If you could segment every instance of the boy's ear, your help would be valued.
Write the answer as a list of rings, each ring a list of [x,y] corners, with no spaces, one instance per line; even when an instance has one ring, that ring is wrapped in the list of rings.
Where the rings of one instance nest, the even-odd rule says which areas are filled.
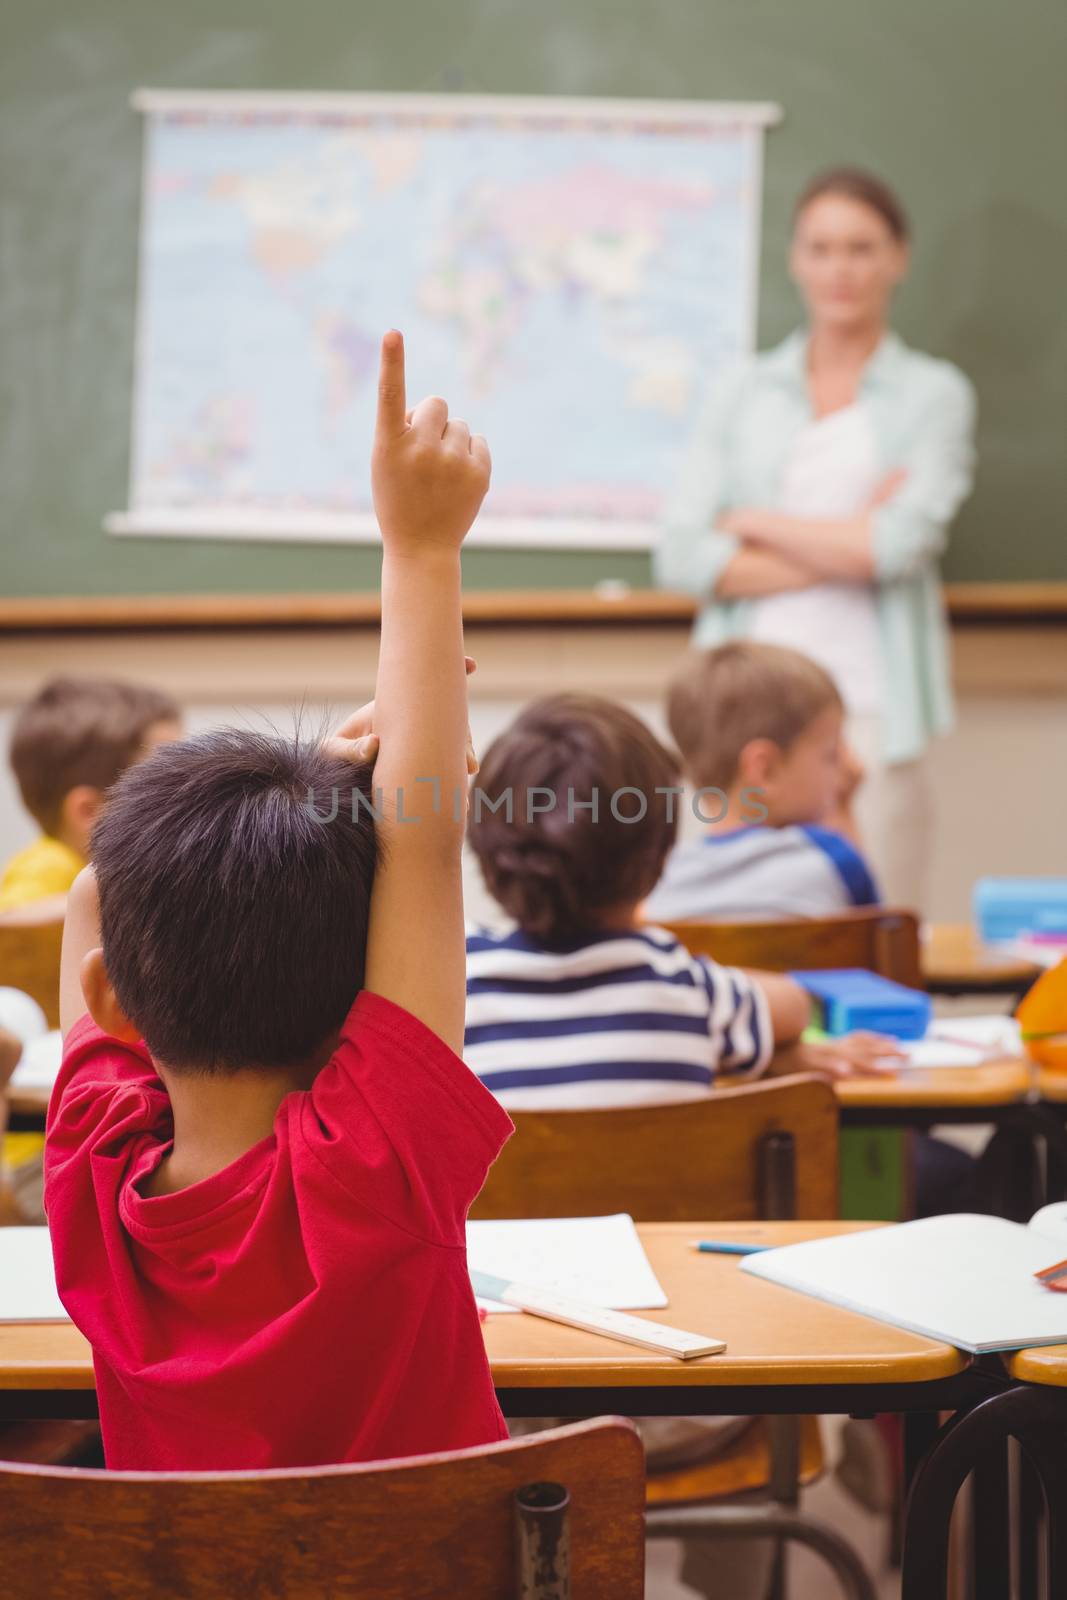
[[[62,830],[67,838],[76,841],[81,854],[87,855],[89,840],[94,823],[102,808],[104,801],[103,791],[91,785],[78,785],[67,793],[62,802],[61,813]]]
[[[779,770],[782,757],[781,749],[772,739],[760,737],[748,741],[742,748],[738,761],[738,777],[744,785],[759,787],[774,780]]]
[[[99,1027],[109,1035],[125,1042],[138,1043],[141,1036],[140,1031],[130,1020],[119,1003],[107,973],[101,948],[97,947],[88,951],[83,958],[80,969],[81,988],[90,1014]]]

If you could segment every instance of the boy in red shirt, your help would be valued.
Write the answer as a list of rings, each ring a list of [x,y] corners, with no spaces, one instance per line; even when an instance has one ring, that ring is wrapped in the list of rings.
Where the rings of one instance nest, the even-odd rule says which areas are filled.
[[[469,1446],[507,1437],[491,1381],[466,1267],[464,1217],[512,1126],[503,1110],[462,1063],[465,975],[461,874],[466,716],[459,549],[489,485],[489,449],[434,398],[406,412],[402,339],[394,331],[384,339],[371,479],[383,541],[381,645],[375,702],[323,746],[230,729],[166,747],[123,776],[93,837],[93,863],[71,890],[60,981],[65,1058],[49,1111],[45,1197],[61,1299],[93,1346],[106,1460],[115,1469],[232,1469],[354,1461]]]

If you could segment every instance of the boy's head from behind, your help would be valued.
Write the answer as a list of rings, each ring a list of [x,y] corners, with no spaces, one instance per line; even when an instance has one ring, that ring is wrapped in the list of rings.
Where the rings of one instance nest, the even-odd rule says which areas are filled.
[[[771,826],[821,822],[831,813],[841,793],[843,704],[837,688],[827,671],[802,653],[775,645],[739,640],[708,651],[692,652],[668,692],[668,722],[692,784],[721,790],[735,802],[740,790],[758,790]],[[725,820],[737,825],[743,818],[729,815]]]
[[[370,772],[329,755],[319,745],[235,729],[214,732],[160,748],[119,780],[93,833],[92,848],[99,897],[103,955],[88,958],[82,981],[93,1016],[113,1032],[127,1019],[158,1061],[176,1071],[219,1072],[306,1066],[339,1029],[363,982],[369,908],[376,852],[373,818],[351,796],[369,793]]]
[[[107,790],[126,769],[158,745],[180,736],[180,709],[169,696],[146,686],[114,681],[64,678],[50,681],[20,710],[15,720],[10,751],[11,764],[25,805],[45,834],[62,840],[83,857],[88,853],[89,836]]]
[[[526,933],[550,945],[562,945],[611,926],[626,925],[657,880],[676,833],[677,794],[655,793],[678,784],[678,763],[636,716],[611,701],[590,696],[558,695],[532,702],[483,755],[467,834],[490,893]],[[596,797],[596,813],[588,805]]]

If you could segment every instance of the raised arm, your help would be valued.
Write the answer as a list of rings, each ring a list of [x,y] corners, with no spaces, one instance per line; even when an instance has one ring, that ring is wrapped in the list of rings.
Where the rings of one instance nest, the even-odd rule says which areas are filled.
[[[374,503],[383,538],[381,642],[373,721],[379,744],[373,783],[382,796],[381,858],[372,893],[365,987],[412,1012],[458,1052],[462,1048],[465,1004],[465,956],[460,856],[465,822],[467,700],[461,605],[460,548],[488,489],[491,462],[485,440],[449,416],[445,401],[432,397],[406,412],[403,339],[394,331],[383,339],[377,423],[372,458]]]

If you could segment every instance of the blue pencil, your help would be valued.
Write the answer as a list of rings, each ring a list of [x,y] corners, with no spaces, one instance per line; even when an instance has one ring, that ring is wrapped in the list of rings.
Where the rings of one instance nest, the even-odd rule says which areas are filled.
[[[692,1242],[692,1247],[701,1253],[706,1253],[736,1256],[745,1256],[772,1248],[764,1245],[700,1240]]]

